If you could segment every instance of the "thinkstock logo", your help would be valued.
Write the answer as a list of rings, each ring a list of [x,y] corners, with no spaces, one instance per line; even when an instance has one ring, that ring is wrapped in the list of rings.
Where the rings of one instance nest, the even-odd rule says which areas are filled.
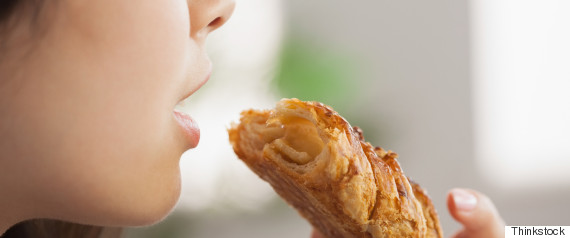
[[[511,238],[544,237],[554,237],[559,238],[566,237],[570,238],[570,226],[505,226],[505,238]]]

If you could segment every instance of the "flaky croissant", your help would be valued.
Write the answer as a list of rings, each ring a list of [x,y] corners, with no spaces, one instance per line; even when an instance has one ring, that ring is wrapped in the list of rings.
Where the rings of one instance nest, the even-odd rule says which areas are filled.
[[[282,99],[273,110],[249,110],[242,112],[240,122],[234,125],[228,130],[231,143],[236,154],[259,176],[271,184],[275,191],[291,205],[327,238],[374,237],[443,237],[437,214],[430,199],[425,191],[406,177],[396,159],[396,154],[365,142],[360,129],[351,127],[347,121],[329,107],[317,102],[306,102],[295,99]]]

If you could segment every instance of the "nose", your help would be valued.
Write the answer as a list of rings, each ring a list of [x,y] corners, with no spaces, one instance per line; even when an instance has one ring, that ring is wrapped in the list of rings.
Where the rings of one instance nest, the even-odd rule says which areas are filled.
[[[190,36],[199,40],[201,39],[205,39],[208,34],[226,23],[234,11],[235,5],[235,0],[189,0],[188,2],[190,17]]]

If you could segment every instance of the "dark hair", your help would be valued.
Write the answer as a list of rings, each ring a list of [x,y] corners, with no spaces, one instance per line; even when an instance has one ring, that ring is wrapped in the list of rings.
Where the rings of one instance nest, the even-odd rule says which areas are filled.
[[[42,15],[45,11],[44,10],[45,0],[0,0],[0,61],[5,50],[13,47],[18,49],[27,48],[33,48],[34,44],[28,44],[40,38],[47,28],[48,20]],[[23,23],[28,25],[24,25],[29,29],[29,36],[22,42],[22,39],[19,39],[15,42],[10,42],[11,33],[17,26],[21,26]],[[54,5],[58,2],[54,0],[50,1],[50,5]],[[29,49],[24,53],[29,53]]]
[[[15,14],[16,10],[22,10],[26,9],[26,7],[32,10],[30,17],[31,17],[32,22],[36,22],[43,8],[44,4],[44,0],[2,0],[0,3],[0,23],[5,26],[11,17],[19,17]]]
[[[9,23],[9,19],[12,15],[17,4],[18,4],[19,0],[1,0],[0,3],[0,48],[1,50],[4,46],[5,41],[7,37],[6,35],[10,24]]]
[[[15,7],[18,2],[18,0],[2,0],[4,1],[0,1],[0,21],[4,21],[11,13],[14,7]]]
[[[0,238],[69,238],[74,238],[78,237],[85,238],[98,238],[103,231],[103,227],[79,224],[62,221],[46,219],[36,219],[34,220],[24,221],[17,224],[8,229]],[[8,37],[11,29],[21,16],[16,14],[21,9],[29,6],[31,10],[30,23],[35,24],[43,7],[43,0],[0,0],[0,51],[5,45],[5,41]]]
[[[55,220],[43,219],[38,219],[34,220],[26,221],[17,224],[7,230],[1,238],[54,238],[73,238],[77,237],[86,238],[97,238],[101,235],[103,228],[87,225],[78,224]]]

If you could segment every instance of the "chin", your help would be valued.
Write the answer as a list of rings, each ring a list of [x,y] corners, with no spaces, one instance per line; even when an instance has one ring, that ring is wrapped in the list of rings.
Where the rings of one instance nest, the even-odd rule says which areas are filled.
[[[71,213],[58,214],[51,216],[44,216],[47,218],[62,220],[76,223],[100,226],[113,227],[136,227],[152,225],[161,221],[167,217],[171,213],[177,202],[180,194],[180,189],[174,189],[166,193],[162,192],[150,196],[122,197],[126,199],[115,200],[112,204],[91,204],[75,210]]]
[[[171,179],[167,182],[158,183],[160,187],[152,187],[152,184],[149,189],[139,193],[134,197],[133,194],[129,194],[129,198],[120,202],[124,205],[122,208],[121,214],[117,214],[119,219],[113,226],[145,226],[152,225],[161,221],[167,217],[171,213],[178,201],[180,194],[180,180],[178,175],[178,179]]]
[[[180,181],[178,181],[177,188],[171,190],[167,192],[163,192],[162,194],[152,196],[152,199],[148,199],[145,204],[141,204],[133,219],[134,224],[129,224],[132,226],[145,226],[152,225],[161,221],[167,217],[173,210],[179,198],[180,194]]]
[[[167,217],[171,212],[175,206],[177,199],[171,199],[168,203],[164,202],[165,200],[159,202],[162,204],[152,204],[147,207],[141,207],[141,209],[137,211],[131,212],[126,216],[128,217],[123,217],[122,222],[116,222],[119,224],[112,224],[112,226],[131,226],[135,227],[142,226],[147,226],[155,224],[161,221]]]
[[[168,206],[164,207],[160,209],[152,211],[145,211],[145,212],[141,214],[139,213],[137,217],[134,217],[132,221],[125,225],[128,226],[148,226],[153,225],[163,220],[170,214],[174,207],[175,203],[175,202]]]

